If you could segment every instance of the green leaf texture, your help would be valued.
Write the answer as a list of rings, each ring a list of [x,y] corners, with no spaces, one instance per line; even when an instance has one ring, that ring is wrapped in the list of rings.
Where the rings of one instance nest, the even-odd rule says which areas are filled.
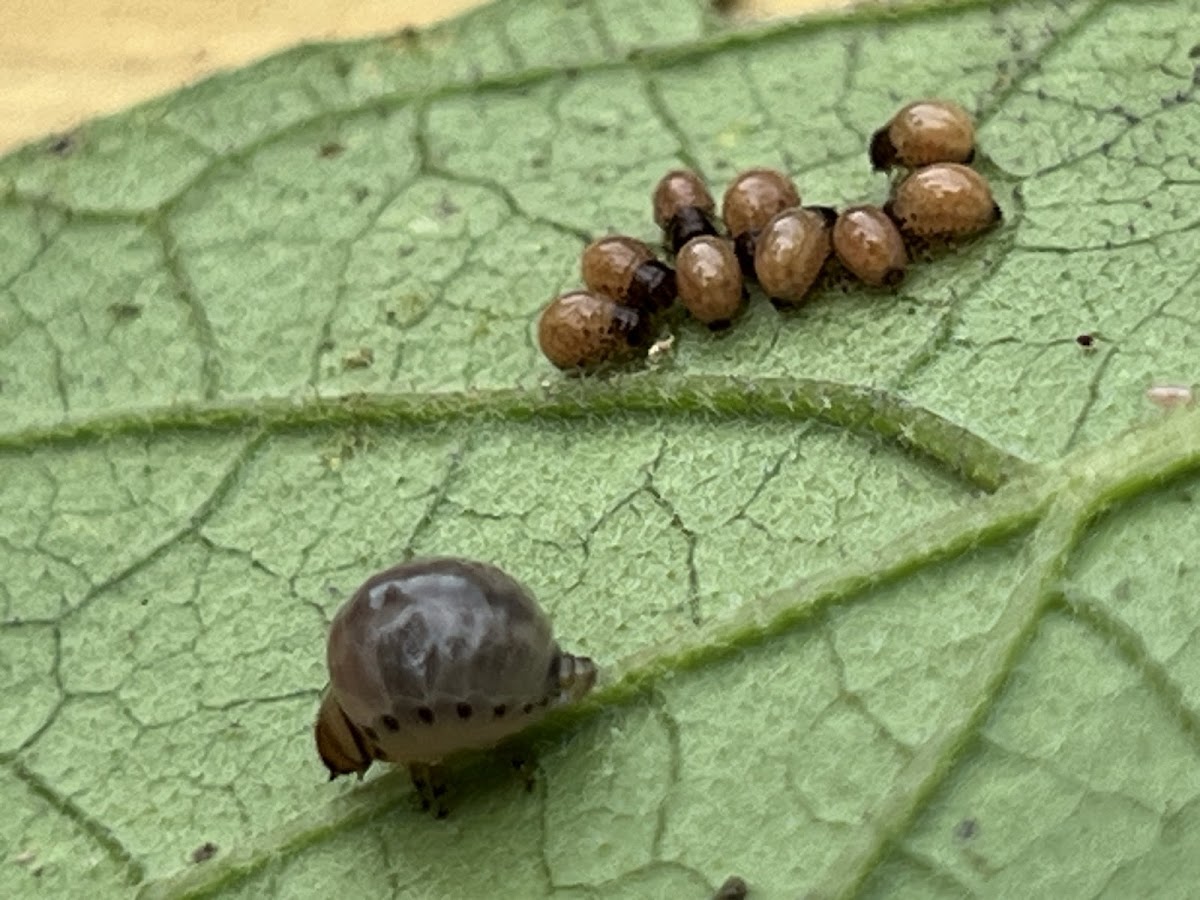
[[[1197,381],[1200,247],[1200,2],[1087,1],[926,4],[735,30],[695,0],[504,0],[424,34],[301,48],[0,159],[0,762],[4,897],[91,897],[706,898],[731,873],[746,878],[756,897],[1189,897],[1200,880],[1200,413],[1148,404],[1149,384]],[[789,315],[753,295],[748,315],[726,335],[684,323],[666,363],[608,379],[564,379],[540,357],[532,334],[542,304],[576,282],[582,241],[612,228],[655,240],[648,190],[667,167],[696,165],[718,189],[742,166],[779,165],[794,173],[806,203],[882,201],[888,182],[865,162],[867,136],[906,99],[950,95],[978,112],[984,170],[1007,214],[1002,228],[915,268],[899,295],[831,290]],[[537,786],[527,795],[494,758],[466,763],[446,822],[419,813],[402,772],[328,785],[311,743],[327,620],[370,572],[414,554],[465,554],[500,563],[538,592],[567,648],[596,657],[605,673],[594,701],[542,729]]]

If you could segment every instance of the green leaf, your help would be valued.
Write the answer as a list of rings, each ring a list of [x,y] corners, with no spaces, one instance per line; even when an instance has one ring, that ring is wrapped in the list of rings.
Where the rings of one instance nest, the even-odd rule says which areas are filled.
[[[1200,879],[1200,580],[1199,415],[1146,403],[1150,383],[1196,381],[1199,203],[1196,0],[951,3],[731,30],[699,0],[503,0],[424,34],[298,49],[0,159],[0,743],[4,896],[290,896],[704,898],[734,872],[760,897],[1189,896]],[[880,201],[888,186],[865,162],[867,136],[906,98],[947,94],[978,111],[984,170],[1007,213],[1002,228],[915,269],[899,296],[833,291],[784,316],[755,294],[748,315],[727,335],[684,324],[668,364],[607,379],[564,380],[537,353],[532,327],[545,300],[575,282],[582,239],[613,228],[655,240],[647,191],[668,166],[697,165],[718,189],[738,167],[781,164],[795,174],[807,203]],[[410,554],[454,553],[496,561],[536,589],[567,647],[597,657],[605,678],[593,701],[546,724],[536,791],[526,796],[491,757],[464,765],[447,822],[417,812],[403,773],[374,773],[363,785],[325,783],[311,740],[328,616],[365,575]]]

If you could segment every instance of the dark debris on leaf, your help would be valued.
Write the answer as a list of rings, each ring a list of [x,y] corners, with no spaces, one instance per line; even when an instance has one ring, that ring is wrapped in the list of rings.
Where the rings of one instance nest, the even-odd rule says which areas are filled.
[[[47,152],[53,156],[64,157],[71,155],[77,149],[78,141],[74,135],[69,133],[51,137],[46,146]]]
[[[217,845],[210,841],[206,841],[194,850],[191,855],[191,859],[194,864],[199,864],[207,861],[213,858],[217,853],[219,849]]]
[[[729,877],[718,890],[712,900],[743,900],[749,895],[749,888],[745,880],[738,876],[734,875]]]
[[[961,820],[955,827],[954,832],[954,836],[961,840],[969,840],[977,836],[979,829],[979,825],[976,819],[968,817]]]

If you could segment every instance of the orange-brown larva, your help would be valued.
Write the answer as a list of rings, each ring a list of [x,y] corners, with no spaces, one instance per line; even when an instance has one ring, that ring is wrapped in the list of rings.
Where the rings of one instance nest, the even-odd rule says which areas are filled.
[[[704,323],[714,327],[727,324],[739,310],[744,296],[742,273],[731,242],[726,239],[709,235],[702,235],[691,240],[680,249],[676,258],[676,279],[679,299],[694,317]]]
[[[969,167],[952,163],[941,163],[924,167],[911,173],[897,187],[884,209],[904,233],[920,238],[961,238],[985,230],[1000,220],[1002,215],[986,179]]]
[[[903,239],[895,224],[880,208],[873,206],[855,206],[842,211],[834,224],[831,237],[833,250],[845,268],[861,280],[873,286],[894,286],[903,281],[908,258]]]
[[[689,170],[673,170],[661,178],[653,192],[653,207],[654,219],[667,237],[670,248],[677,253],[689,240],[702,235],[713,235],[717,233],[712,219],[715,209],[715,203],[707,187],[697,174]]]
[[[756,243],[754,262],[756,276],[765,293],[771,298],[789,303],[798,303],[813,285],[831,251],[831,230],[836,217],[836,211],[825,207],[796,207],[777,214],[763,228]]]
[[[538,343],[547,359],[562,370],[584,370],[627,357],[632,350],[646,341],[646,318],[637,311],[619,304],[611,298],[587,291],[575,290],[558,296],[543,310],[538,323]]]
[[[909,168],[915,168],[939,162],[970,163],[975,153],[975,137],[973,121],[967,111],[954,102],[938,100],[921,100],[909,104],[900,109],[885,126],[874,133],[870,143],[869,155],[873,167],[877,170],[889,169],[897,165]]]
[[[728,232],[735,242],[735,249],[744,272],[753,275],[753,250],[758,235],[764,225],[775,215],[783,210],[800,205],[800,197],[793,180],[780,171],[768,168],[753,168],[740,173],[728,187],[723,197],[722,213]]]
[[[581,259],[581,269],[584,282],[591,291],[613,298],[622,304],[643,311],[651,311],[667,307],[675,297],[675,274],[671,267],[656,259],[652,250],[644,243],[631,237],[611,235],[592,241],[584,250]]]

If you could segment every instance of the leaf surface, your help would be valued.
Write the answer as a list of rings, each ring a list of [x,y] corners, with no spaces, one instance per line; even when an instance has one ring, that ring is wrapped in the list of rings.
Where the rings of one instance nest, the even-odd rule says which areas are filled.
[[[1200,121],[1196,1],[951,3],[734,29],[692,0],[502,0],[426,33],[297,49],[0,159],[0,762],[4,896],[106,896],[705,897],[735,872],[760,896],[1187,896],[1200,879],[1200,574],[1199,415],[1147,404],[1147,385],[1196,380]],[[914,269],[899,296],[830,290],[796,313],[780,314],[755,293],[746,317],[726,335],[683,324],[669,363],[610,379],[564,380],[541,359],[532,334],[541,305],[575,281],[582,241],[612,228],[654,240],[648,189],[667,167],[696,165],[717,188],[750,164],[787,167],[808,203],[880,202],[888,185],[865,164],[867,137],[903,100],[948,94],[978,112],[984,170],[1007,215],[1001,229]],[[596,657],[605,673],[595,701],[547,724],[534,794],[524,795],[486,758],[464,767],[449,821],[417,813],[402,773],[373,773],[362,786],[325,783],[310,740],[329,616],[366,574],[412,554],[451,553],[496,561],[536,590],[567,648]],[[215,859],[191,861],[211,841]]]

